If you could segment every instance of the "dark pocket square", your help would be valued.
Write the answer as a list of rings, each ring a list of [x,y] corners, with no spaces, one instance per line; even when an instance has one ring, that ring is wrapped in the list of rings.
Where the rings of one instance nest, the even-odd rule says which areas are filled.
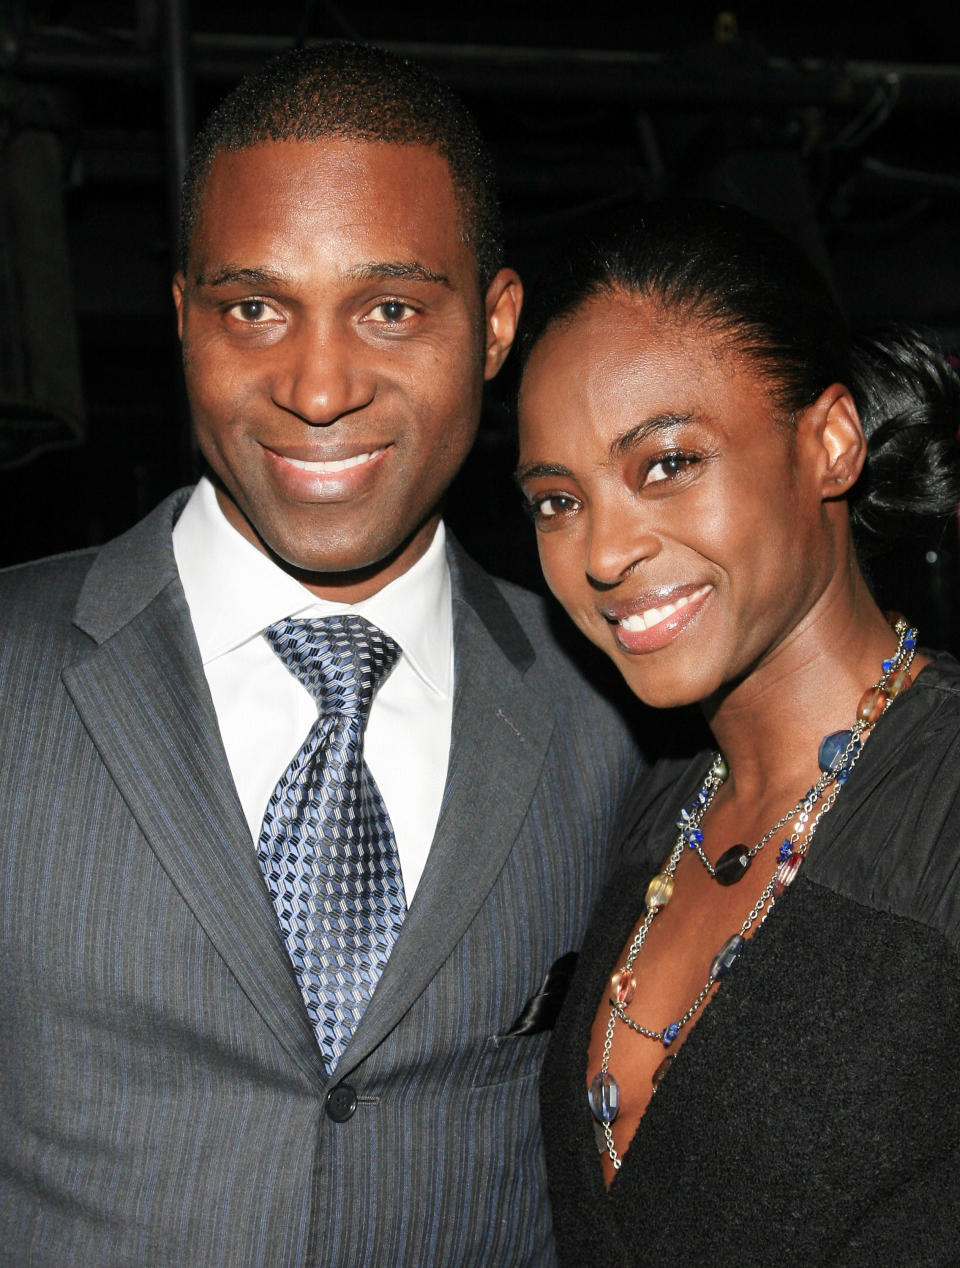
[[[562,1003],[567,993],[578,959],[578,952],[572,951],[558,958],[550,968],[538,990],[528,1001],[512,1026],[502,1037],[509,1037],[533,1034],[553,1028]]]

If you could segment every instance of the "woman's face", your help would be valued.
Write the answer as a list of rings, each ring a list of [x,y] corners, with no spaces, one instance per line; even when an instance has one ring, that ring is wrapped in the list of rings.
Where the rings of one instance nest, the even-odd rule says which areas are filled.
[[[814,449],[789,424],[779,423],[766,382],[733,342],[642,298],[618,292],[596,297],[570,317],[551,325],[531,355],[521,388],[519,480],[536,522],[541,563],[549,586],[582,631],[613,658],[636,695],[659,708],[706,699],[775,658],[822,593],[835,566]]]

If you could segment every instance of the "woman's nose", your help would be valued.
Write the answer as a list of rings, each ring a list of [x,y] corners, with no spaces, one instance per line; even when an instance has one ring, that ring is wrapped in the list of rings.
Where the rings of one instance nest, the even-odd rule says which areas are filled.
[[[645,522],[619,508],[596,508],[592,518],[587,546],[586,571],[589,583],[597,590],[609,590],[618,585],[639,565],[655,557],[661,549],[661,541]]]

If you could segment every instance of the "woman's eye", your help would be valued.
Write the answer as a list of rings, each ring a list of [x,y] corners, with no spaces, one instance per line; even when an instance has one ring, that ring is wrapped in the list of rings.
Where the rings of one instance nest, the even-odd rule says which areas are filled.
[[[644,484],[650,484],[674,479],[699,461],[696,455],[680,453],[662,454],[648,469]]]
[[[574,511],[578,504],[576,499],[568,495],[554,494],[546,497],[529,499],[526,503],[527,510],[533,520],[541,522],[555,520]]]

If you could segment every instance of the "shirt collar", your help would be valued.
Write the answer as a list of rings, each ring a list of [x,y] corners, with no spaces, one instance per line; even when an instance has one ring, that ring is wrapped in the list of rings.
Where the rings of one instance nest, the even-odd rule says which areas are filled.
[[[318,599],[243,536],[225,519],[211,481],[201,478],[173,530],[174,554],[204,665],[259,637],[269,625],[289,616],[321,616],[347,612],[362,615],[395,639],[414,671],[433,690],[446,696],[452,692],[453,654],[451,581],[446,557],[444,528],[441,522],[426,552],[413,566],[370,598],[352,605]]]

